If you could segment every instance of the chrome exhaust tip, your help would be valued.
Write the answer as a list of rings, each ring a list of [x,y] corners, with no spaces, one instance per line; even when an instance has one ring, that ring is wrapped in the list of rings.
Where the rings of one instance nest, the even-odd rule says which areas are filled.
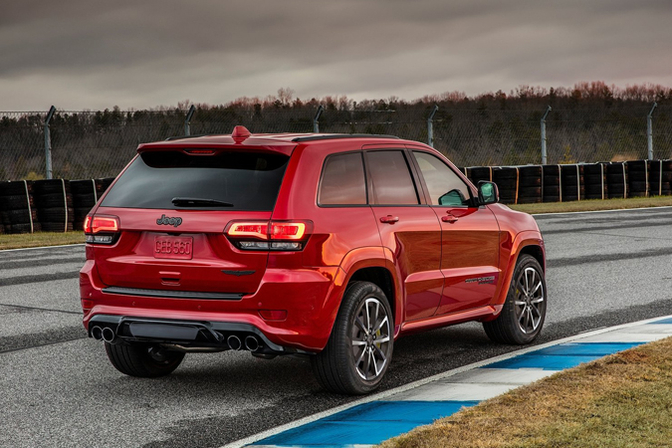
[[[102,338],[105,342],[110,343],[114,342],[115,336],[115,332],[109,327],[104,327],[102,330]]]
[[[102,331],[103,331],[101,327],[97,326],[95,326],[91,328],[91,335],[94,339],[99,341],[104,339],[103,338]]]
[[[227,343],[230,349],[236,351],[240,350],[242,346],[242,343],[239,337],[234,335],[230,335],[227,339]]]
[[[258,350],[260,345],[259,342],[255,336],[250,336],[245,337],[245,345],[246,349],[252,352],[254,352]]]

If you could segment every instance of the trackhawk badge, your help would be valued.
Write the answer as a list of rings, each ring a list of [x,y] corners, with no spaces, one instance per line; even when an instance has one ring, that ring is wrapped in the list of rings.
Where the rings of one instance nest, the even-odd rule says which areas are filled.
[[[466,278],[465,283],[478,283],[479,285],[484,284],[494,284],[495,282],[495,276],[486,276],[484,277],[475,278],[467,279]]]
[[[173,225],[171,226],[177,227],[182,224],[182,218],[178,217],[166,217],[164,213],[161,218],[157,219],[156,222],[159,225]]]

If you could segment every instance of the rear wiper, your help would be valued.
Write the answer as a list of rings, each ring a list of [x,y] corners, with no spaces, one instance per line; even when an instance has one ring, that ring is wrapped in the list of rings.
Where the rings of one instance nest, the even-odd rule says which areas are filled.
[[[172,200],[173,205],[178,206],[188,207],[193,206],[200,206],[223,207],[233,207],[235,204],[214,199],[200,198],[174,197]]]

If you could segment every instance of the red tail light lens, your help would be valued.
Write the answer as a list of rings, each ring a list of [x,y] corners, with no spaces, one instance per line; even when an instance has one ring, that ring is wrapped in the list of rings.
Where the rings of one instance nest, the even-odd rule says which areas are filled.
[[[306,224],[302,222],[288,222],[290,223],[271,222],[271,239],[290,240],[300,240],[304,237],[306,230]]]
[[[312,223],[308,221],[261,221],[257,222],[231,222],[224,231],[229,238],[239,249],[248,250],[296,251],[302,250],[312,228]]]
[[[115,216],[103,215],[90,215],[85,218],[84,229],[86,237],[86,242],[92,244],[114,244],[118,238],[120,229],[120,225],[119,218]]]

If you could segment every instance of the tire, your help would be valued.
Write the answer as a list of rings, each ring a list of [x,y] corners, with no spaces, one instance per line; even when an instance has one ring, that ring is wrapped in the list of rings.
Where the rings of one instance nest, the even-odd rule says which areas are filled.
[[[53,193],[41,195],[34,196],[36,205],[40,208],[57,208],[55,207],[63,208],[66,202],[70,207],[73,203],[73,199],[70,194],[66,195],[65,202],[62,192],[60,193]]]
[[[517,261],[513,276],[503,308],[500,314],[495,320],[483,323],[486,334],[492,341],[507,344],[521,345],[530,343],[537,337],[541,330],[545,319],[547,302],[547,291],[544,273],[538,261],[529,254],[521,254]]]
[[[41,180],[35,181],[33,189],[36,195],[40,195],[60,193],[62,194],[64,186],[65,185],[66,194],[70,194],[70,184],[68,180],[63,181],[60,179],[51,179],[47,180]]]
[[[12,181],[8,182],[0,182],[0,196],[5,196],[26,195],[26,184],[22,181]],[[32,181],[27,181],[28,192],[32,194]]]
[[[368,282],[353,282],[347,288],[329,340],[323,351],[311,357],[312,368],[318,382],[329,391],[342,394],[359,395],[369,393],[378,387],[392,359],[394,339],[394,322],[390,305],[383,291],[375,284]],[[370,317],[375,309],[375,317],[369,321],[365,318],[368,309]],[[376,326],[381,327],[374,333],[370,330],[375,330]],[[373,333],[367,336],[367,332]]]
[[[24,194],[22,195],[4,196],[0,196],[0,208],[6,210],[24,209],[28,207],[28,202],[32,206],[34,206],[33,196],[27,196]]]
[[[550,176],[544,176],[544,186],[558,186],[559,184],[559,176],[552,176],[548,175]]]
[[[519,185],[524,188],[527,187],[539,187],[541,184],[541,178],[539,177],[521,177],[520,180]]]
[[[105,342],[105,347],[107,355],[111,363],[120,372],[130,376],[147,378],[151,378],[165,376],[173,372],[180,364],[184,358],[184,353],[162,350],[156,346],[141,344],[124,345],[120,344],[114,345]]]

